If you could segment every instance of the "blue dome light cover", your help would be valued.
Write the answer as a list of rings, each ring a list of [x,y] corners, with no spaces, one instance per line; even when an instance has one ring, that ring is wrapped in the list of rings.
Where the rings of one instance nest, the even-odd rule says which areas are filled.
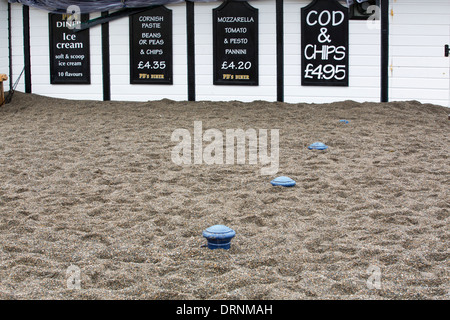
[[[223,225],[215,225],[208,228],[203,232],[203,237],[207,238],[208,244],[208,249],[224,249],[228,250],[230,247],[231,239],[236,236],[236,232],[232,229]]]
[[[271,183],[273,186],[277,186],[292,187],[296,185],[296,182],[292,179],[288,177],[284,176],[280,176],[271,181]]]
[[[308,147],[308,149],[313,150],[324,150],[328,148],[328,146],[321,142],[316,142],[312,144]]]

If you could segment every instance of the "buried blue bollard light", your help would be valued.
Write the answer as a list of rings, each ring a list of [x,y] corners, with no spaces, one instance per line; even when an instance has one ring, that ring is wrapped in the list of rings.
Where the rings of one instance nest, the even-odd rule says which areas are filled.
[[[209,249],[224,249],[229,250],[230,246],[231,239],[236,235],[235,231],[230,228],[223,225],[215,225],[208,228],[203,232],[203,236],[207,239],[208,243],[207,245]]]
[[[270,182],[274,186],[278,186],[291,187],[295,186],[296,182],[292,179],[288,177],[284,176],[279,176],[281,177],[276,178]]]
[[[328,148],[328,146],[321,142],[316,142],[312,144],[308,147],[308,149],[313,150],[324,150]]]

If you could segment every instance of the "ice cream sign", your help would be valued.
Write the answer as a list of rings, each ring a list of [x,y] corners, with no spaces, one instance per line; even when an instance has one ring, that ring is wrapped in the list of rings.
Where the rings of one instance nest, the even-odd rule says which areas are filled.
[[[302,28],[301,32],[302,66],[302,85],[331,86],[348,86],[348,9],[340,4],[337,0],[314,0],[311,4],[301,9]]]
[[[90,84],[90,40],[89,29],[77,32],[75,32],[81,22],[86,22],[90,19],[88,14],[80,14],[80,20],[72,21],[72,15],[66,14],[56,14],[50,13],[49,18],[50,36],[49,40],[50,64],[50,84]]]

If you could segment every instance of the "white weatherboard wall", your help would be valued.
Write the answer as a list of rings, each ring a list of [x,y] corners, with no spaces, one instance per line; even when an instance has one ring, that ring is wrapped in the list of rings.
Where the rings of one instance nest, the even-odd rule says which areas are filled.
[[[7,3],[5,0],[1,0],[0,3],[0,74],[9,74],[8,44],[8,20]],[[3,85],[5,92],[9,90],[9,79],[3,83]]]
[[[389,43],[390,47],[389,100],[416,100],[450,107],[450,57],[444,57],[444,44],[450,44],[450,0],[390,0],[390,30]],[[301,8],[309,4],[311,0],[284,0],[284,101],[289,102],[312,102],[316,103],[349,100],[379,102],[381,81],[380,76],[381,45],[380,22],[369,24],[365,21],[350,20],[349,31],[349,87],[321,87],[301,86]],[[255,0],[248,3],[259,10],[259,86],[213,86],[213,41],[212,10],[223,2],[195,3],[195,42],[196,100],[236,100],[247,101],[260,100],[275,101],[277,97],[276,64],[276,19],[275,0]],[[110,22],[111,98],[115,100],[155,100],[165,98],[182,101],[187,99],[186,3],[166,5],[173,13],[173,39],[174,85],[130,85],[129,80],[129,19],[126,17]],[[101,26],[94,26],[90,31],[91,71],[91,85],[50,85],[48,12],[30,8],[31,60],[32,93],[61,98],[102,100],[103,96],[102,67]],[[12,76],[13,83],[17,80],[24,66],[23,29],[23,6],[14,2],[11,6]],[[9,73],[7,20],[7,0],[0,0],[0,73]],[[17,91],[25,91],[23,74],[17,87]],[[5,89],[9,91],[9,81],[5,81]],[[91,19],[98,17],[99,13],[89,15]]]
[[[260,100],[275,101],[277,97],[276,80],[276,25],[275,4],[275,0],[259,0],[257,1],[249,1],[250,5],[258,9],[259,29],[259,86],[255,86],[213,85],[213,27],[212,10],[220,6],[223,2],[201,3],[195,3],[195,36],[196,90],[196,100],[202,100],[225,101],[236,100],[248,102],[249,101]]]
[[[450,44],[450,0],[391,0],[390,33],[390,84],[389,97],[391,101],[398,100],[416,100],[423,102],[432,103],[450,107],[450,80],[449,76],[450,68],[450,58],[444,56],[444,44]]]
[[[381,41],[379,21],[372,21],[369,25],[367,21],[353,20],[349,21],[349,87],[301,86],[302,67],[301,62],[301,8],[306,6],[312,1],[308,0],[284,0],[284,84],[285,102],[297,103],[297,102],[320,103],[348,100],[378,102],[380,101],[380,51],[380,45]]]
[[[187,49],[186,36],[186,5],[183,3],[167,6],[166,7],[172,11],[173,23],[173,85],[151,84],[130,84],[130,68],[129,63],[130,59],[129,36],[129,18],[127,17],[110,22],[110,49],[111,99],[116,100],[139,101],[156,100],[166,98],[180,101],[187,100],[187,59],[186,55]]]
[[[11,4],[11,26],[12,58],[12,75],[9,76],[13,79],[13,85],[19,77],[24,67],[24,60],[23,37],[23,6],[19,4]],[[15,90],[24,92],[25,90],[24,74],[23,73],[17,86]],[[8,55],[8,51],[6,51],[4,55]]]

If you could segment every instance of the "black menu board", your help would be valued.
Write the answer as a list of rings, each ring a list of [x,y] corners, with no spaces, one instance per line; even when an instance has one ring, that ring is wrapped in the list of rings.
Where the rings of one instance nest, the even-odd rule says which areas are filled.
[[[81,31],[75,32],[77,25],[88,20],[89,14],[82,14],[78,20],[73,20],[73,16],[68,14],[55,14],[49,13],[50,57],[50,84],[90,84],[90,52],[89,29]]]
[[[213,46],[214,56],[213,60],[214,76],[213,83],[216,85],[258,85],[258,9],[254,8],[244,1],[227,1],[217,8],[213,10]]]
[[[307,6],[301,9],[301,22],[302,76],[302,85],[329,86],[348,86],[348,39],[349,35],[348,26],[348,9],[342,5],[336,0],[315,0]]]
[[[168,9],[163,6],[159,6],[130,16],[130,84],[173,84],[172,50],[172,10]]]

